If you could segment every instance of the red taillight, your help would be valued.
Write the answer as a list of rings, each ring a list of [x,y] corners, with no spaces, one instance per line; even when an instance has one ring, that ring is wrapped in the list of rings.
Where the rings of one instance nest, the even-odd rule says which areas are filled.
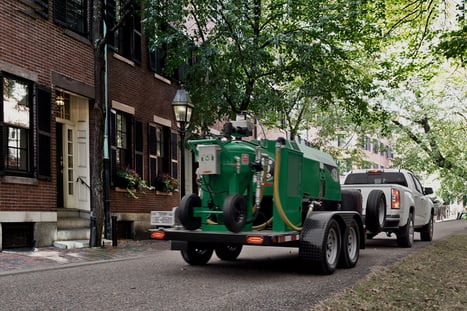
[[[265,239],[261,236],[248,236],[246,239],[247,243],[252,244],[259,245],[263,244],[264,240]]]
[[[151,236],[152,240],[153,239],[163,240],[165,237],[165,232],[161,231],[152,231],[150,236]]]
[[[400,194],[399,190],[392,188],[391,191],[391,208],[394,209],[400,209]]]

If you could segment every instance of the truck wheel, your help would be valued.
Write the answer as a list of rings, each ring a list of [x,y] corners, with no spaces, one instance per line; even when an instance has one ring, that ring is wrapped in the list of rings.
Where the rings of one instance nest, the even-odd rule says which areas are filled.
[[[182,257],[188,264],[193,265],[205,265],[209,261],[212,256],[213,252],[213,247],[199,243],[188,242],[186,249],[181,250]]]
[[[378,233],[382,231],[385,225],[386,211],[386,199],[383,191],[379,190],[374,190],[370,192],[370,193],[367,199],[366,211],[365,220],[365,225],[367,230],[373,233]]]
[[[242,249],[242,245],[232,244],[224,244],[220,245],[215,248],[215,252],[219,259],[227,261],[232,261],[237,259],[240,254]]]
[[[409,218],[408,216],[407,224],[404,226],[399,228],[399,230],[397,234],[397,242],[400,247],[405,247],[409,248],[413,246],[414,236],[414,222],[412,213],[409,213]]]
[[[359,257],[360,243],[360,239],[359,228],[357,222],[353,218],[350,223],[346,228],[343,236],[342,243],[342,247],[339,262],[339,266],[346,268],[353,268],[357,264]]]
[[[223,221],[228,230],[232,232],[237,233],[241,231],[245,225],[246,221],[246,212],[247,214],[246,206],[246,202],[244,196],[238,194],[234,194],[227,197],[224,202],[223,211]]]
[[[189,194],[191,195],[184,196],[181,201],[178,208],[176,210],[177,215],[182,225],[188,230],[194,230],[198,229],[201,225],[201,217],[193,217],[193,207],[201,207],[201,201],[200,197],[194,194]]]
[[[431,214],[431,216],[428,223],[422,227],[420,233],[420,237],[422,241],[432,241],[433,236],[434,228],[433,216]]]

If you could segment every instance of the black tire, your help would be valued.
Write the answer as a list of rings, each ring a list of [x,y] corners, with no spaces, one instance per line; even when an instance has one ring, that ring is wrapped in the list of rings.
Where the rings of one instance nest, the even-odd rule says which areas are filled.
[[[212,246],[200,243],[188,242],[187,248],[181,251],[182,257],[188,264],[193,265],[205,265],[209,261],[212,256],[213,252],[213,248]]]
[[[179,219],[181,224],[188,230],[194,230],[198,229],[201,225],[201,217],[193,217],[193,207],[201,207],[201,201],[200,197],[194,194],[190,194],[183,197],[176,211],[177,216]]]
[[[242,250],[242,245],[236,244],[220,244],[222,245],[218,245],[215,249],[215,252],[219,259],[227,261],[233,261],[237,259],[240,254]]]
[[[336,269],[339,262],[339,258],[341,249],[341,238],[340,227],[335,219],[331,219],[328,223],[326,227],[325,234],[323,235],[323,239],[319,256],[319,261],[314,261],[314,267],[318,273],[328,275],[333,273]]]
[[[413,246],[414,238],[414,222],[412,213],[409,213],[409,218],[408,216],[407,224],[404,226],[399,228],[397,235],[397,242],[400,247],[403,247],[410,248]]]
[[[353,268],[357,263],[359,258],[360,242],[360,236],[359,227],[355,219],[352,219],[349,225],[347,226],[343,235],[341,252],[339,262],[339,266],[345,268]]]
[[[420,233],[420,237],[422,241],[432,241],[433,237],[434,227],[433,215],[431,215],[431,216],[428,223],[422,227]]]
[[[379,190],[374,190],[370,192],[370,193],[367,199],[365,221],[365,225],[367,230],[373,233],[378,233],[382,231],[385,225],[386,211],[386,199],[383,191]]]
[[[223,209],[223,222],[227,229],[232,232],[236,233],[241,232],[246,223],[247,213],[246,201],[243,195],[235,194],[234,195],[230,195],[225,199]]]
[[[355,211],[362,215],[362,196],[360,191],[356,190],[347,189],[343,189],[342,191],[342,195],[341,210],[344,211]]]

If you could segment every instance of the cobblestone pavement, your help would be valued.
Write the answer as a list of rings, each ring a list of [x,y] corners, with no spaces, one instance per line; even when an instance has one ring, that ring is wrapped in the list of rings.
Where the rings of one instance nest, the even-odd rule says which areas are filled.
[[[65,249],[54,247],[47,247],[31,249],[5,249],[0,252],[0,276],[2,275],[27,272],[33,270],[53,269],[64,265],[79,264],[83,264],[107,260],[115,260],[142,256],[163,250],[169,249],[170,245],[168,241],[163,241],[143,240],[139,241],[127,240],[122,240],[117,242],[117,246],[110,246],[91,248],[79,248]]]

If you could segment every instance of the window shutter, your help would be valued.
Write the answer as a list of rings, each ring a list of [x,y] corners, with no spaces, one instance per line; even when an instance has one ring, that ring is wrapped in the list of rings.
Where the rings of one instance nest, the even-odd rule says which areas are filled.
[[[1,102],[0,109],[0,175],[4,175],[4,151],[5,153],[4,138],[6,134],[5,132],[4,134],[3,119],[3,76],[1,70],[0,72],[0,104]]]
[[[54,16],[54,22],[58,24],[65,27],[67,26],[66,18],[67,6],[67,2],[63,0],[54,0],[53,8]]]
[[[133,59],[136,63],[141,64],[142,58],[142,38],[141,23],[140,12],[138,9],[138,11],[133,14],[135,14],[133,18],[133,36],[132,41],[133,45],[132,54]]]
[[[35,7],[35,12],[41,16],[46,19],[48,19],[48,1],[46,0],[34,0],[38,7],[36,9]]]
[[[140,176],[143,176],[143,122],[136,120],[135,123],[135,169]]]
[[[51,176],[51,103],[51,92],[47,89],[43,87],[37,87],[37,113],[38,117],[37,136],[37,147],[38,153],[37,162],[38,178],[50,180]]]
[[[172,173],[172,177],[177,178],[178,178],[178,135],[175,133],[171,133],[171,138],[170,142],[171,146],[171,151],[172,165],[171,169]]]
[[[110,156],[110,160],[111,178],[113,179],[116,174],[117,169],[116,166],[116,114],[115,110],[111,110],[109,114],[110,123],[109,130],[109,141],[111,153]]]
[[[115,26],[116,22],[116,1],[114,0],[107,0],[106,3],[105,9],[104,20],[107,26],[107,29],[111,29]],[[113,35],[109,38],[108,42],[110,46],[115,47],[115,35]]]
[[[148,139],[149,161],[149,171],[150,175],[149,178],[149,182],[151,186],[155,186],[155,179],[157,175],[157,158],[153,157],[151,157],[157,155],[156,138],[156,127],[154,126],[149,125],[148,128]]]

